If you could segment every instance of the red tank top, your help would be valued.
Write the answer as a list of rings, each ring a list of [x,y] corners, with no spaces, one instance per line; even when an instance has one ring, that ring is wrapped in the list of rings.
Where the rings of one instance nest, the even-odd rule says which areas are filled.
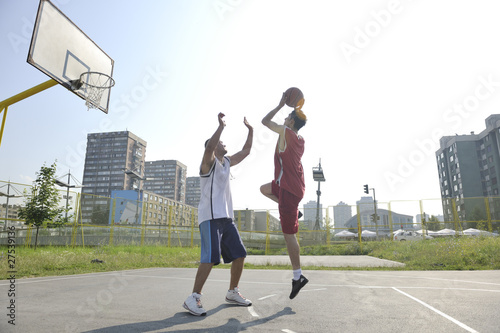
[[[274,158],[275,171],[274,180],[280,187],[300,198],[303,198],[305,189],[304,173],[301,158],[304,152],[304,139],[289,128],[285,126],[285,146],[284,151],[279,151],[279,138],[276,147]]]

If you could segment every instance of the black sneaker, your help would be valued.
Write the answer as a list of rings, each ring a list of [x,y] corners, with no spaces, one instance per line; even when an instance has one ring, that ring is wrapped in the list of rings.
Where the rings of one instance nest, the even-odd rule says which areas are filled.
[[[292,280],[292,289],[291,293],[289,297],[291,299],[295,298],[297,294],[298,294],[302,287],[304,287],[309,281],[307,278],[302,275],[301,275],[299,279],[300,280]]]
[[[298,211],[298,219],[300,219],[303,215],[304,214],[300,211]]]

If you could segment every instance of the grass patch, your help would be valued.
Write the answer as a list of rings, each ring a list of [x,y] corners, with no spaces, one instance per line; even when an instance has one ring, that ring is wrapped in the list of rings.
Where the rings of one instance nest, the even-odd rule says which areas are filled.
[[[405,263],[405,268],[389,268],[393,270],[493,270],[500,269],[500,237],[452,237],[421,241],[412,241],[402,242],[388,241],[356,243],[327,246],[315,246],[302,248],[301,253],[305,255],[368,255],[379,258]]]
[[[157,267],[183,267],[194,268],[198,267],[200,248],[166,247],[162,245],[140,246],[128,246],[66,247],[46,246],[35,250],[21,246],[16,246],[15,261],[16,278],[79,274],[86,273]],[[302,267],[306,269],[344,270],[354,269],[359,270],[491,270],[500,269],[500,237],[461,237],[409,242],[394,242],[388,241],[340,244],[309,246],[301,248],[301,255],[366,255],[406,263],[404,268],[348,268]],[[7,247],[0,248],[0,280],[8,279],[8,264]],[[257,266],[246,264],[246,268],[271,269],[287,269],[291,266]],[[249,255],[265,254],[262,250],[248,249]],[[286,249],[273,250],[271,254],[287,255]],[[103,260],[103,263],[91,263],[95,259]],[[228,268],[230,265],[219,265],[215,268]]]
[[[199,248],[183,248],[159,246],[123,246],[73,247],[42,246],[35,250],[18,245],[15,256],[16,278],[64,275],[132,269],[156,267],[197,267],[199,259]],[[7,247],[0,247],[0,279],[6,279],[8,270],[7,251]],[[102,260],[102,263],[92,263],[94,259]]]

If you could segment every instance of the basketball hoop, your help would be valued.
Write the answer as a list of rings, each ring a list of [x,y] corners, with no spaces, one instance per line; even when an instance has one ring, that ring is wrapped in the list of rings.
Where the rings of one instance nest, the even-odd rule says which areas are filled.
[[[114,86],[115,82],[113,78],[106,74],[99,72],[84,72],[80,77],[81,88],[86,92],[85,104],[88,108],[88,110],[93,109],[99,109],[100,104],[103,93],[107,90]]]

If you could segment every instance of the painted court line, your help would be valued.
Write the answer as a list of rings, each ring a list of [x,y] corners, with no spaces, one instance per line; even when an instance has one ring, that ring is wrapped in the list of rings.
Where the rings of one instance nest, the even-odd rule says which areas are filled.
[[[305,292],[318,291],[327,290],[327,288],[320,288],[316,289],[313,289],[301,290],[301,292]]]
[[[38,278],[20,279],[16,280],[16,284],[28,284],[33,283],[50,282],[62,280],[74,279],[89,278],[93,278],[103,276],[118,276],[122,277],[126,276],[133,277],[133,275],[128,275],[120,273],[120,271],[115,271],[111,272],[93,273],[70,276],[56,277],[48,278],[44,277]],[[9,283],[0,283],[0,286],[9,285]],[[7,282],[9,280],[4,280]]]
[[[47,277],[24,279],[17,280],[16,283],[21,284],[26,284],[47,282],[51,282],[61,280],[94,278],[107,276],[111,277],[150,278],[177,280],[184,280],[193,281],[195,277],[180,277],[137,274],[135,273],[143,273],[149,271],[161,270],[156,268],[154,269],[146,269],[139,272],[135,270],[119,271],[104,272],[65,276],[53,277]],[[470,291],[496,293],[500,293],[500,290],[470,288],[450,287],[432,287],[428,286],[424,287],[406,286],[395,286],[397,287],[368,285],[364,286],[360,285],[322,284],[311,284],[310,282],[309,287],[321,287],[316,289],[312,289],[302,290],[302,292],[326,290],[326,288],[347,288],[370,289],[392,289],[396,288],[407,289],[443,290],[449,290]],[[473,283],[488,285],[500,285],[496,283],[491,283],[457,280],[432,278],[418,277],[418,279],[426,279]],[[244,283],[253,284],[280,285],[288,285],[288,283],[278,282],[246,281]],[[230,280],[211,279],[211,282],[227,282]],[[11,283],[5,279],[4,283],[0,283],[0,286],[7,286]],[[259,300],[275,296],[274,294],[260,298]],[[359,274],[362,275],[368,276],[365,274]]]
[[[255,311],[253,307],[254,306],[251,306],[247,308],[250,314],[254,317],[259,317],[259,316]]]
[[[392,289],[404,295],[417,302],[421,304],[440,315],[456,324],[469,332],[474,333],[478,333],[477,331],[471,328],[457,320],[446,314],[440,311],[424,302],[402,291],[398,289],[393,287]]]
[[[385,275],[358,273],[353,273],[360,276],[387,277],[394,278],[417,279],[432,280],[450,282],[465,283],[482,284],[489,285],[500,286],[500,283],[483,282],[477,281],[464,280],[450,279],[441,278],[429,277],[416,276],[406,275]]]
[[[262,300],[272,297],[276,296],[276,294],[270,294],[272,295],[265,296],[258,299],[259,301]]]

